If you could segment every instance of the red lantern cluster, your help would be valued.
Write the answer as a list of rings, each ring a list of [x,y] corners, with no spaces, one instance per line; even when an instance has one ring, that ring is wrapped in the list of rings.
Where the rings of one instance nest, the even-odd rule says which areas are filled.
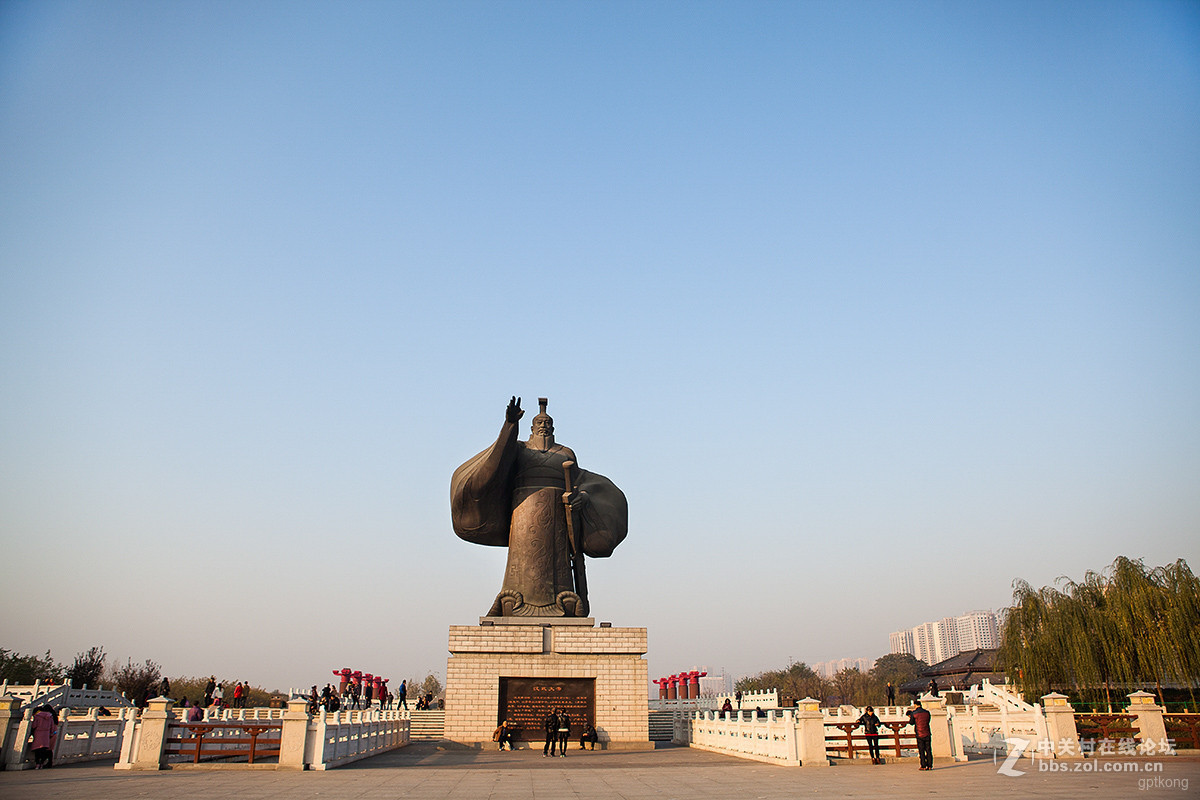
[[[652,681],[659,686],[659,700],[673,700],[696,699],[700,696],[699,683],[699,678],[707,676],[707,672],[693,670],[682,672]]]
[[[340,683],[338,690],[338,695],[345,695],[349,686],[353,685],[364,698],[369,696],[373,700],[381,700],[386,696],[388,679],[360,671],[344,668],[340,670],[333,670],[333,674],[339,677]]]

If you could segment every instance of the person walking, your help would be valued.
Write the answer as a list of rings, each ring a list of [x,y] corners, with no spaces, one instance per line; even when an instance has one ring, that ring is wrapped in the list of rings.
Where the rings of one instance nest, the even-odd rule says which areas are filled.
[[[406,701],[407,693],[407,689],[406,680],[403,680],[398,690],[397,699],[398,699],[397,708],[402,706],[406,711],[409,708]]]
[[[873,765],[883,764],[879,746],[879,729],[881,722],[875,714],[872,706],[867,706],[864,713],[857,721],[858,725],[862,726],[866,736],[869,753]]]
[[[565,710],[560,709],[558,713],[558,720],[559,720],[557,732],[559,745],[559,753],[560,757],[565,757],[567,753],[568,742],[570,734],[570,725],[571,721],[570,717]]]
[[[543,752],[544,757],[554,757],[554,749],[557,738],[559,723],[558,717],[554,710],[552,710],[544,719],[545,742]]]
[[[931,746],[930,712],[923,708],[919,700],[913,700],[914,708],[908,712],[909,723],[913,726],[915,734],[920,766],[920,770],[931,770],[933,765]]]

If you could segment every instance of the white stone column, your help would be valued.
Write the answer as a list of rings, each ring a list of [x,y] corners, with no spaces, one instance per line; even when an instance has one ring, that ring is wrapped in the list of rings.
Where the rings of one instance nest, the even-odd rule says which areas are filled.
[[[816,766],[831,766],[826,752],[825,741],[824,718],[819,707],[819,701],[809,697],[798,701],[796,713],[796,739],[797,753],[801,767]]]
[[[933,757],[953,758],[954,754],[952,747],[948,715],[944,697],[936,697],[928,695],[922,699],[922,705],[930,713],[931,752]]]
[[[9,768],[22,768],[14,765],[23,763],[25,759],[24,739],[18,738],[23,718],[21,709],[22,701],[15,697],[6,695],[0,698],[0,769]]]
[[[170,698],[160,696],[149,700],[149,707],[141,713],[137,752],[134,753],[130,769],[137,770],[162,770],[166,764],[165,750],[169,724],[173,719],[172,708],[174,703]]]
[[[1136,715],[1134,724],[1139,730],[1139,736],[1143,742],[1153,742],[1157,744],[1168,739],[1164,718],[1164,708],[1154,703],[1154,696],[1148,692],[1138,691],[1128,695],[1130,704],[1125,713]]]
[[[289,701],[283,717],[278,768],[284,770],[302,770],[306,768],[305,759],[308,730],[310,719],[307,709],[307,701],[303,699],[295,699]]]
[[[1082,750],[1079,743],[1074,710],[1065,695],[1053,692],[1042,697],[1042,701],[1047,729],[1047,737],[1053,747],[1054,758],[1082,758]]]

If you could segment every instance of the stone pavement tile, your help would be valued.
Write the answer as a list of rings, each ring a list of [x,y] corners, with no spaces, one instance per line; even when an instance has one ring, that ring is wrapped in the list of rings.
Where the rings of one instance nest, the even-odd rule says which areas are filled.
[[[1068,766],[1080,764],[1123,769],[1133,763],[1141,772],[1047,772],[1025,759],[1017,766],[1026,773],[1019,777],[1002,776],[991,759],[944,765],[926,773],[909,764],[796,768],[777,767],[684,748],[668,748],[636,753],[588,752],[585,757],[550,760],[524,750],[511,753],[442,750],[422,743],[329,772],[203,771],[117,772],[110,762],[62,767],[47,771],[0,772],[0,800],[228,800],[535,800],[790,800],[837,797],[901,800],[935,795],[947,798],[1044,798],[1048,800],[1126,800],[1130,798],[1181,798],[1200,791],[1200,760],[1186,757],[1135,762],[1059,762]],[[1155,762],[1162,764],[1162,772],[1146,772]]]

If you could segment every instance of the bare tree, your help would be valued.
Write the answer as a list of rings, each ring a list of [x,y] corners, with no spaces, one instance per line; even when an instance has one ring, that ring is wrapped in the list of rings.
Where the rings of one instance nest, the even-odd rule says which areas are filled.
[[[144,707],[149,698],[153,696],[161,677],[161,666],[147,658],[142,664],[135,664],[129,658],[126,665],[114,669],[113,676],[116,687],[129,699],[140,707]]]

